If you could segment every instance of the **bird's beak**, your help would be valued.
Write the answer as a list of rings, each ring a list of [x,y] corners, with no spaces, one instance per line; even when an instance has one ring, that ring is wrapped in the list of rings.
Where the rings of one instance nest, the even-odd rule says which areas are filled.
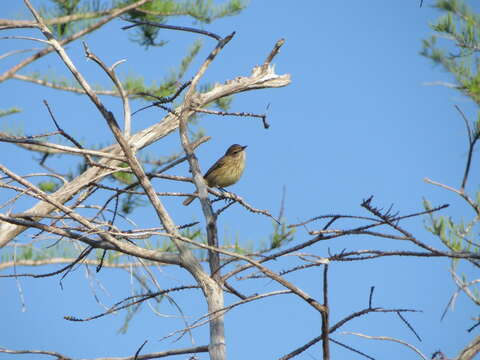
[[[245,145],[247,146],[242,146],[242,150],[244,150],[249,146]]]

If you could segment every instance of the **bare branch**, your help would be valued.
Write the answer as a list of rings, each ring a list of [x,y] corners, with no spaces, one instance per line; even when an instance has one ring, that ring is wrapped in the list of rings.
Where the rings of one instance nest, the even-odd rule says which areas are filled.
[[[424,178],[424,181],[433,185],[438,186],[447,190],[455,193],[465,199],[468,204],[473,208],[476,213],[480,216],[480,206],[476,204],[474,200],[469,197],[462,189],[460,190],[454,188],[444,184],[435,181],[428,178]]]
[[[19,40],[27,40],[39,42],[45,44],[49,44],[48,41],[45,40],[32,37],[22,36],[2,36],[4,37],[0,37],[0,40],[6,40],[10,39]]]
[[[84,49],[87,57],[91,59],[97,63],[107,74],[115,85],[122,100],[124,113],[124,136],[128,139],[131,133],[131,114],[128,96],[123,87],[115,72],[115,67],[126,60],[120,60],[113,64],[110,68],[105,65],[95,54],[91,53],[87,46],[86,42],[83,42]],[[89,92],[85,89],[87,93]]]
[[[0,60],[2,60],[10,56],[12,56],[21,53],[28,52],[32,51],[39,50],[38,48],[33,48],[29,49],[25,49],[13,50],[1,55],[0,56]]]
[[[60,134],[70,141],[71,142],[79,149],[83,150],[83,149],[82,145],[71,136],[67,133],[61,128],[56,120],[54,115],[47,101],[43,100],[44,103],[56,127]],[[88,154],[84,154],[85,159],[87,163],[87,164],[91,164],[95,163],[93,161]]]
[[[146,294],[141,294],[130,296],[116,303],[112,306],[106,311],[97,315],[96,315],[81,319],[76,317],[70,316],[64,316],[65,320],[76,322],[84,322],[94,320],[116,312],[120,310],[128,308],[132,306],[146,301],[153,298],[167,294],[171,292],[174,292],[191,289],[197,289],[200,287],[197,285],[191,285],[187,286],[181,286],[167,289],[156,292],[150,292]]]
[[[63,258],[53,258],[38,260],[21,260],[21,259],[3,262],[0,263],[0,270],[10,268],[16,266],[35,266],[35,267],[39,266],[57,264],[66,264],[71,263],[76,259],[72,258]],[[124,263],[104,263],[103,266],[111,268],[118,268],[127,269],[133,267],[139,267],[144,266],[137,262],[126,262]],[[95,266],[99,264],[99,261],[94,259],[83,259],[79,262],[82,264],[95,265]]]
[[[347,349],[360,355],[366,358],[371,360],[375,360],[376,359],[358,350],[353,348],[354,347],[349,346],[331,338],[330,340],[336,344]]]
[[[161,28],[174,30],[181,31],[196,33],[208,36],[220,41],[222,40],[222,37],[216,34],[203,30],[195,28],[169,25],[150,22],[148,21],[141,21],[129,19],[122,19],[124,20],[133,23],[133,25],[124,26],[122,29],[125,30],[141,25],[146,25]]]
[[[26,149],[43,153],[54,154],[72,154],[84,156],[89,155],[118,160],[120,161],[124,160],[124,157],[113,155],[105,152],[87,149],[80,149],[48,142],[42,141],[32,140],[30,136],[26,137],[16,137],[0,132],[0,142],[4,142],[13,143],[18,145]],[[58,134],[60,132],[56,132],[52,135]],[[40,135],[43,137],[44,135]]]
[[[462,349],[460,353],[455,359],[456,360],[469,360],[474,359],[475,355],[477,355],[480,351],[480,336],[477,336],[471,341],[469,345]]]
[[[187,348],[177,349],[135,356],[120,357],[110,358],[101,358],[83,359],[86,360],[146,360],[159,358],[177,355],[196,353],[208,352],[208,346],[204,345],[205,346],[199,346]],[[19,354],[38,354],[55,356],[60,360],[70,360],[71,358],[56,352],[45,351],[35,350],[13,350],[2,348],[0,348],[0,353]]]
[[[274,291],[262,294],[252,295],[254,296],[247,297],[238,302],[232,304],[204,315],[199,318],[189,326],[187,328],[176,330],[163,337],[161,340],[169,338],[177,334],[181,333],[180,339],[186,332],[204,325],[210,322],[215,318],[215,319],[222,316],[227,312],[238,306],[242,305],[246,303],[273,296],[280,295],[288,294],[293,293],[289,290],[280,290],[278,291]]]
[[[399,343],[408,347],[417,353],[422,359],[427,360],[427,357],[419,350],[414,346],[404,341],[395,338],[383,336],[371,336],[359,333],[353,332],[343,332],[343,334],[353,335],[369,339],[386,341],[390,341]]]
[[[418,334],[414,329],[410,323],[406,320],[400,312],[397,312],[397,314],[399,317],[407,326],[413,333],[417,338],[420,341],[422,341],[421,337]]]
[[[34,354],[49,355],[57,358],[60,360],[68,360],[69,358],[57,352],[48,351],[34,350],[13,350],[4,348],[0,348],[0,353],[17,354]]]
[[[323,295],[324,299],[323,304],[327,311],[321,313],[322,319],[322,340],[323,360],[330,360],[329,333],[329,314],[330,310],[328,300],[328,271],[329,265],[324,263],[323,276]]]
[[[271,126],[267,123],[266,118],[266,114],[257,114],[245,112],[231,112],[217,111],[205,109],[196,108],[191,110],[202,113],[217,115],[224,116],[228,116],[249,117],[254,117],[262,119],[263,124],[265,129],[267,129]]]
[[[28,82],[47,87],[59,90],[71,92],[79,94],[87,94],[82,88],[73,86],[61,85],[54,82],[51,82],[31,76],[29,76],[18,74],[12,74],[12,78],[23,81]],[[118,92],[114,90],[96,90],[97,95],[119,96]],[[133,93],[128,93],[128,97],[138,97]]]
[[[274,47],[267,57],[265,61],[264,60],[263,68],[265,69],[269,67],[271,63],[275,56],[279,53],[280,49],[284,44],[285,43],[285,39],[282,38],[277,41]]]

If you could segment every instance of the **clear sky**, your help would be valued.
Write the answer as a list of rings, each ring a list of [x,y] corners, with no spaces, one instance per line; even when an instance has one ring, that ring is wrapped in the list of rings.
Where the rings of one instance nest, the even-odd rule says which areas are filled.
[[[204,28],[224,36],[235,30],[236,35],[211,66],[203,81],[214,83],[249,74],[253,66],[262,62],[280,37],[287,41],[275,61],[277,74],[290,73],[293,81],[289,87],[250,92],[235,97],[230,110],[261,113],[268,107],[270,129],[264,130],[259,119],[205,116],[198,125],[213,139],[197,151],[203,171],[233,143],[248,145],[247,166],[243,179],[231,189],[256,207],[278,213],[283,186],[286,190],[286,222],[295,223],[319,215],[340,213],[366,215],[359,203],[374,194],[376,206],[390,207],[403,214],[422,210],[423,196],[435,204],[451,203],[443,213],[457,220],[471,216],[469,209],[452,194],[423,182],[424,176],[457,187],[460,183],[466,159],[466,138],[464,125],[453,105],[458,104],[469,118],[476,118],[476,108],[456,91],[424,83],[450,80],[447,74],[419,55],[421,40],[432,34],[428,26],[439,15],[427,0],[420,9],[418,0],[388,1],[271,1],[251,0],[247,9],[238,16],[222,19]],[[146,305],[133,320],[126,336],[117,333],[127,315],[123,312],[84,324],[64,321],[64,315],[89,316],[104,311],[92,295],[92,287],[106,307],[120,300],[131,292],[128,272],[103,269],[98,276],[99,283],[90,283],[83,267],[64,278],[62,291],[57,278],[19,280],[21,292],[13,279],[0,279],[0,334],[0,348],[54,350],[75,358],[130,356],[147,339],[144,353],[191,345],[189,338],[176,343],[158,340],[183,324],[180,320],[154,315]],[[413,344],[428,356],[438,349],[453,358],[478,332],[466,333],[478,311],[463,294],[441,322],[442,313],[455,289],[447,260],[404,258],[388,258],[366,262],[334,263],[330,266],[331,323],[367,306],[370,286],[375,286],[374,306],[423,310],[406,316],[422,339],[420,343],[396,315],[374,314],[351,322],[341,331],[355,331],[371,335],[396,337]],[[293,296],[278,296],[238,308],[225,316],[229,359],[276,359],[321,334],[320,317]],[[41,100],[47,99],[64,129],[87,144],[106,144],[112,141],[104,120],[85,98],[11,80],[0,85],[1,109],[17,106],[25,110],[2,121],[2,126],[24,129],[27,134],[55,131]],[[119,67],[120,75],[141,74],[148,82],[162,79],[176,65],[197,35],[162,31],[166,47],[145,50],[128,41],[130,34],[119,29],[124,24],[117,20],[86,38],[91,50],[109,64],[124,58],[128,61]],[[219,219],[219,235],[255,246],[267,241],[272,228],[271,220],[234,206]],[[418,359],[414,352],[399,344],[358,338],[338,332],[333,338],[356,348],[377,359]],[[321,257],[345,249],[413,249],[393,240],[353,236],[314,245],[309,251]],[[1,143],[0,162],[20,174],[41,170],[32,163],[32,154]],[[90,81],[109,85],[108,80],[93,63],[84,59],[80,42],[66,47],[74,62]],[[322,299],[322,270],[318,268],[286,277],[304,287],[312,296]],[[198,202],[188,208],[181,206],[179,198],[164,200],[178,224],[202,219]],[[176,298],[188,316],[204,315],[206,306],[195,289]],[[404,223],[405,227],[423,241],[443,249],[437,240],[424,229],[424,218],[416,218]],[[69,74],[53,54],[19,73],[45,69],[57,75]],[[177,134],[144,150],[146,154],[167,155],[180,148]],[[192,282],[183,272],[165,268],[158,272],[163,287]],[[238,285],[246,293],[271,291],[278,288],[272,281],[251,279]],[[2,19],[28,15],[22,1],[2,1]],[[148,110],[135,117],[135,130],[148,127],[164,115],[157,110]],[[154,226],[157,220],[148,208],[140,208],[136,220],[140,226]],[[360,359],[358,355],[332,344],[332,359]],[[0,53],[36,45],[1,39]],[[187,80],[212,48],[215,41],[204,38],[204,48],[186,78]],[[158,190],[191,191],[192,185],[157,182]],[[322,359],[320,342],[297,358],[302,359]],[[480,179],[476,157],[468,190],[477,189]],[[104,102],[121,118],[121,101],[107,97]],[[295,258],[268,265],[278,271],[299,263]],[[0,73],[9,68],[24,55],[0,61]],[[166,301],[159,308],[164,315],[179,315]],[[295,233],[295,243],[311,238],[302,227]],[[206,343],[206,329],[194,332],[197,345]],[[193,25],[189,20],[171,18],[169,24]],[[185,164],[171,174],[189,175]],[[465,266],[461,271],[473,277],[473,270]],[[58,268],[53,266],[33,271],[46,272]],[[27,306],[22,313],[21,297]],[[77,166],[72,160],[63,166]],[[0,353],[0,359],[13,358]]]

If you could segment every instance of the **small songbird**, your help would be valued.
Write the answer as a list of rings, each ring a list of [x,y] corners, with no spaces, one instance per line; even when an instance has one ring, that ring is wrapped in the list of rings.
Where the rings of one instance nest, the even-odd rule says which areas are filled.
[[[243,146],[236,144],[232,144],[227,150],[224,156],[217,160],[204,175],[204,179],[209,187],[223,188],[235,184],[240,178],[245,168],[246,156],[245,150],[248,146]],[[188,206],[197,196],[189,196],[183,203],[183,205]]]

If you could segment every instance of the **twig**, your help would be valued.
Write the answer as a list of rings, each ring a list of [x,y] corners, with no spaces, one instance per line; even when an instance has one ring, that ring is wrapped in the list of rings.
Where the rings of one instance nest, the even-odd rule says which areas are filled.
[[[65,360],[69,359],[69,358],[57,352],[50,351],[34,350],[13,350],[4,348],[0,348],[0,353],[17,354],[34,354],[49,355],[58,358],[58,360]]]
[[[329,314],[330,310],[328,300],[328,271],[329,265],[324,263],[323,280],[323,304],[326,310],[321,314],[322,318],[322,340],[323,360],[330,360],[329,335]]]
[[[468,331],[469,333],[474,330],[474,329],[480,325],[480,321],[476,321],[478,322],[476,323],[471,327],[467,329],[467,333]]]
[[[467,118],[466,117],[464,113],[460,108],[459,106],[455,104],[454,106],[456,110],[460,113],[461,116],[464,121],[466,127],[469,144],[470,143],[473,141],[472,135],[472,132]]]
[[[362,201],[361,206],[382,220],[386,224],[403,234],[410,241],[416,245],[429,251],[433,253],[439,252],[440,251],[422,242],[417,239],[410,233],[398,225],[398,221],[399,217],[395,214],[394,215],[390,214],[391,208],[384,212],[370,204],[372,203],[373,195],[366,200]],[[422,213],[428,213],[431,209]]]
[[[228,201],[226,205],[225,205],[221,208],[215,212],[215,217],[219,218],[217,217],[228,208],[234,204],[236,202],[234,201]],[[212,202],[213,204],[213,201]]]
[[[124,157],[118,156],[101,151],[92,150],[88,149],[80,149],[58,144],[35,140],[31,140],[31,138],[38,137],[43,137],[47,135],[39,135],[22,137],[10,136],[1,136],[5,134],[0,132],[0,142],[5,142],[17,144],[22,147],[28,150],[38,151],[43,153],[54,154],[67,153],[84,156],[88,155],[118,160],[120,161],[124,160]],[[61,134],[59,131],[48,134],[47,136]]]
[[[330,341],[334,342],[336,344],[349,350],[365,357],[371,360],[375,360],[376,359],[360,351],[349,346],[331,338],[330,337]]]
[[[173,331],[167,335],[160,339],[160,341],[166,339],[175,335],[179,333],[184,333],[193,329],[201,326],[206,324],[212,320],[212,318],[216,318],[222,316],[227,312],[238,306],[242,305],[249,302],[261,299],[272,296],[288,294],[293,293],[289,290],[279,290],[262,294],[258,294],[245,298],[238,302],[229,305],[211,312],[202,316],[196,320],[189,327],[182,329]],[[183,335],[179,336],[182,337]]]
[[[317,343],[318,342],[322,340],[323,336],[323,335],[316,337],[300,347],[294,350],[278,359],[279,360],[288,360],[298,355]]]
[[[122,27],[122,30],[126,30],[140,25],[146,25],[161,28],[175,30],[197,33],[211,37],[218,41],[222,41],[222,37],[218,35],[204,30],[188,27],[177,26],[155,23],[147,21],[141,21],[123,18],[121,18],[125,21],[133,23],[134,24]]]
[[[422,341],[421,337],[418,334],[407,320],[402,316],[400,312],[397,312],[397,314],[399,317],[407,326],[414,334],[420,342]]]
[[[471,301],[477,305],[480,305],[480,299],[474,294],[477,292],[473,292],[468,288],[471,286],[479,283],[480,279],[476,279],[472,281],[468,282],[466,282],[458,276],[456,272],[451,269],[450,268],[450,272],[458,288],[456,292],[458,292],[463,291]]]
[[[72,92],[78,94],[86,94],[86,92],[80,87],[64,85],[57,83],[53,81],[51,82],[43,79],[39,79],[35,77],[19,74],[12,74],[11,78],[47,87],[68,92]],[[112,96],[119,97],[118,91],[114,90],[101,90],[97,89],[95,94],[100,95]],[[137,96],[133,93],[127,92],[127,95],[131,98],[136,98]]]
[[[173,102],[181,93],[183,90],[191,84],[191,81],[187,81],[179,87],[175,93],[171,96],[165,97],[160,97],[150,93],[144,92],[135,93],[135,95],[145,97],[151,97],[157,99],[157,101],[147,106],[143,107],[138,110],[135,111],[132,115],[133,115],[141,111],[154,106],[159,106],[162,104]],[[176,113],[172,111],[171,111],[168,111],[174,114]]]
[[[28,52],[32,51],[39,50],[38,48],[33,48],[29,49],[25,49],[13,50],[1,55],[0,56],[0,60],[2,60],[10,56],[12,56],[21,53]]]
[[[258,209],[253,207],[249,204],[245,202],[245,200],[239,196],[233,193],[229,192],[222,192],[212,189],[208,189],[208,192],[212,193],[220,198],[224,198],[231,199],[243,206],[246,209],[251,212],[261,214],[271,218],[273,220],[278,224],[282,223],[272,215],[266,210]],[[191,195],[199,195],[196,193],[192,194],[188,194]]]
[[[469,197],[463,190],[459,190],[452,187],[435,181],[428,178],[423,178],[424,181],[433,185],[438,186],[447,190],[455,193],[465,199],[468,204],[472,207],[477,214],[478,215],[480,215],[480,205],[476,204],[474,200]]]
[[[93,249],[94,248],[90,246],[90,247],[85,248],[73,262],[62,268],[56,271],[51,272],[43,274],[30,274],[30,273],[6,275],[0,275],[0,277],[6,278],[15,277],[15,278],[20,277],[24,277],[41,278],[54,276],[61,273],[65,271],[68,271],[63,275],[65,276],[75,265],[76,264],[82,261]],[[63,290],[63,286],[61,284],[61,286]],[[61,280],[63,280],[63,276],[62,278]]]
[[[370,287],[370,292],[368,304],[368,308],[372,308],[372,305],[373,295],[375,287],[373,286]]]
[[[73,258],[48,258],[50,259],[38,260],[27,260],[17,259],[15,263],[12,261],[8,261],[0,263],[0,270],[6,269],[12,267],[16,264],[16,266],[34,266],[36,267],[46,265],[58,264],[71,263],[76,259]],[[127,263],[104,263],[103,267],[118,268],[127,268],[143,266],[137,262],[129,262]],[[95,266],[99,264],[99,261],[95,259],[84,259],[79,262],[82,264],[95,265]]]
[[[265,70],[271,63],[271,62],[275,56],[279,53],[281,47],[284,45],[285,41],[283,38],[278,40],[271,51],[267,57],[264,62],[263,67]]]
[[[334,332],[349,321],[353,319],[364,315],[372,312],[381,313],[387,313],[410,312],[421,312],[420,310],[410,309],[385,309],[378,307],[376,308],[367,308],[353,313],[347,316],[332,326],[330,327],[329,332],[330,334]]]
[[[145,340],[143,344],[139,347],[135,354],[134,359],[135,360],[139,359],[138,358],[138,356],[140,352],[146,344],[147,344],[148,340]]]
[[[163,290],[157,292],[130,296],[116,303],[112,306],[106,311],[97,315],[92,316],[85,318],[79,318],[71,316],[64,316],[65,320],[76,322],[84,322],[94,320],[105,316],[118,311],[129,307],[143,302],[152,298],[166,294],[172,292],[190,289],[197,289],[200,287],[197,285],[190,285],[188,286],[181,286]]]
[[[390,341],[399,343],[408,347],[417,353],[422,359],[427,360],[429,360],[427,358],[422,352],[412,345],[404,341],[395,338],[383,336],[371,336],[359,333],[353,332],[343,332],[343,334],[353,335],[369,339],[386,341]]]
[[[0,40],[6,40],[13,39],[17,40],[18,39],[23,40],[27,40],[39,42],[45,44],[49,44],[49,42],[45,40],[32,37],[22,36],[2,36],[4,37],[0,37]]]
[[[78,148],[82,151],[83,149],[82,145],[71,136],[67,133],[61,128],[56,120],[54,115],[47,101],[44,98],[43,102],[47,109],[54,123],[57,130],[60,134],[66,138],[71,142]],[[93,161],[88,154],[84,154],[85,159],[88,165],[89,164],[90,165],[94,163]]]
[[[480,336],[476,336],[460,353],[456,358],[458,360],[467,360],[474,359],[475,355],[477,355],[480,351]]]
[[[262,119],[263,125],[265,129],[268,129],[270,126],[266,120],[267,116],[266,114],[258,114],[246,112],[232,112],[218,111],[205,109],[197,108],[193,108],[192,111],[203,113],[216,115],[223,116],[230,116],[249,117],[253,117]]]
[[[208,346],[206,345],[187,348],[183,348],[153,353],[141,355],[137,356],[137,360],[146,360],[185,354],[197,353],[208,352]],[[4,353],[17,354],[38,354],[55,356],[60,360],[68,360],[72,358],[66,356],[56,352],[35,350],[13,350],[2,348],[0,348],[0,352]],[[135,356],[128,356],[126,357],[115,357],[115,360],[135,360]],[[94,358],[90,360],[114,360],[111,358]]]
[[[115,67],[127,60],[120,60],[115,63],[110,67],[107,67],[103,61],[90,51],[85,41],[83,41],[84,50],[86,54],[87,58],[91,59],[95,62],[102,68],[112,81],[116,87],[119,93],[122,100],[123,105],[124,123],[124,136],[128,139],[131,134],[131,114],[129,101],[128,96],[121,82],[118,78],[115,72]]]
[[[246,295],[244,295],[237,290],[227,282],[225,282],[224,285],[227,290],[231,293],[235,295],[241,299],[244,300],[248,298]]]
[[[456,109],[460,114],[465,124],[467,132],[468,142],[468,150],[467,161],[465,167],[464,173],[460,188],[459,193],[463,198],[466,198],[465,191],[466,184],[468,179],[469,172],[471,167],[471,163],[476,142],[480,139],[480,129],[476,129],[473,133],[467,118],[463,112],[458,105],[454,105]],[[478,206],[477,209],[478,210]]]

